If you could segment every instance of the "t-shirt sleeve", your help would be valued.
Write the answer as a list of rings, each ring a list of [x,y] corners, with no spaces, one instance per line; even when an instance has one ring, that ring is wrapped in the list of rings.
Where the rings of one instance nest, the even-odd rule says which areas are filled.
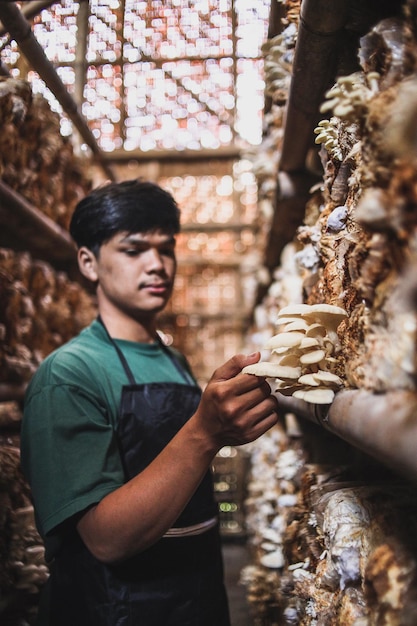
[[[124,479],[122,466],[113,427],[100,400],[79,387],[66,384],[44,385],[28,398],[25,405],[22,429],[22,467],[31,488],[40,532],[44,536],[69,518],[101,500],[106,495],[123,484]]]

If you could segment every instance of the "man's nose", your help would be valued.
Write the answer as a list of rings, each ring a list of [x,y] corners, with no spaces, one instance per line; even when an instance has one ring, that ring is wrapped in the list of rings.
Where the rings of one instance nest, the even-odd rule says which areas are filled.
[[[158,249],[154,248],[150,248],[147,253],[147,268],[153,270],[156,268],[159,269],[164,267],[162,256]]]

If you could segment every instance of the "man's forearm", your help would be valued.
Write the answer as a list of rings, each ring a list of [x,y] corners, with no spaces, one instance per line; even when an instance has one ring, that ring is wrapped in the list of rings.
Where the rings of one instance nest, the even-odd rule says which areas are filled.
[[[86,512],[78,523],[78,530],[84,542],[92,553],[101,561],[109,563],[123,560],[145,549],[161,538],[177,519],[193,495],[208,469],[217,450],[214,444],[196,428],[195,420],[191,419],[147,468],[128,482],[107,496],[98,504]]]

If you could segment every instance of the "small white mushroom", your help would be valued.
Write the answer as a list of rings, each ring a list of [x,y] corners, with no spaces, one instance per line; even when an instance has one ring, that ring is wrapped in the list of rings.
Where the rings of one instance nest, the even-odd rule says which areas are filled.
[[[266,348],[273,349],[284,347],[294,347],[299,345],[304,337],[304,333],[295,331],[291,332],[286,332],[275,335],[268,340],[265,345]]]
[[[273,552],[271,552],[261,557],[260,560],[261,564],[269,568],[276,569],[284,567],[285,561],[282,549],[279,548]]]
[[[338,232],[344,228],[346,224],[348,213],[348,208],[345,206],[337,206],[330,214],[327,219],[326,227],[328,231]]]
[[[275,544],[281,544],[282,542],[282,536],[281,532],[279,532],[274,528],[270,526],[266,527],[261,530],[262,537],[266,540]],[[274,497],[278,494],[274,493]]]
[[[334,398],[335,394],[333,390],[329,389],[321,388],[311,389],[306,391],[303,399],[307,402],[318,404],[331,404]]]
[[[324,360],[318,364],[320,369],[324,371],[328,371],[331,367],[337,363],[337,360],[333,357],[327,354]]]
[[[328,371],[319,370],[318,372],[312,374],[313,378],[317,381],[322,382],[328,383],[326,382],[332,383],[338,386],[343,384],[343,383],[340,377],[333,373]]]
[[[263,542],[260,547],[265,551],[267,552],[271,552],[276,550],[276,544],[271,542]]]
[[[304,400],[305,392],[306,394],[306,389],[298,389],[293,392],[293,397],[299,399]]]
[[[320,345],[319,341],[316,338],[312,337],[306,337],[301,341],[300,346],[301,350],[313,347],[316,347]]]
[[[309,314],[311,311],[311,306],[306,304],[293,304],[295,305],[290,305],[282,308],[279,312],[277,318],[282,324],[282,318],[289,317],[297,318],[297,317]]]
[[[311,305],[310,310],[305,316],[309,318],[317,319],[327,328],[334,328],[338,326],[342,320],[346,318],[347,314],[345,310],[340,307],[334,305],[320,304],[315,305]]]
[[[312,323],[314,324],[309,325],[306,331],[306,337],[320,337],[324,338],[326,335],[326,328],[322,324],[316,323]]]
[[[284,327],[290,323],[302,321],[302,319],[301,315],[296,316],[292,316],[288,315],[290,316],[284,316],[282,319],[278,317],[276,318],[275,323],[276,326],[284,326]]]
[[[300,355],[291,353],[282,357],[279,361],[279,365],[291,367],[299,367],[300,361]]]
[[[307,352],[300,357],[300,363],[303,365],[308,365],[318,363],[322,361],[325,358],[326,354],[324,350],[313,350],[315,351]]]
[[[330,355],[334,353],[338,348],[340,344],[338,338],[335,337],[331,338],[328,336],[323,338],[322,343],[323,341],[323,346],[327,354]]]
[[[242,369],[242,373],[251,374],[259,376],[264,376],[270,378],[293,379],[298,379],[301,373],[301,368],[288,367],[272,362],[261,362],[246,366]]]
[[[277,393],[282,393],[283,396],[291,396],[295,393],[293,392],[300,388],[300,386],[296,383],[292,383],[286,382],[282,380],[276,380],[277,386],[276,386],[274,391],[279,392]]]
[[[306,331],[309,327],[307,323],[302,319],[296,319],[286,324],[283,329],[283,332],[302,331]]]
[[[285,355],[288,353],[289,353],[290,348],[286,346],[282,346],[284,347],[280,347],[272,349],[272,352],[278,355]]]
[[[303,374],[298,380],[299,384],[315,387],[319,386],[320,384],[319,380],[316,379],[314,374]]]

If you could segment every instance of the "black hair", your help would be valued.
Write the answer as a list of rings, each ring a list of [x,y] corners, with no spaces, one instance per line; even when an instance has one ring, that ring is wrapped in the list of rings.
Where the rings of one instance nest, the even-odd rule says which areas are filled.
[[[134,179],[121,182],[111,182],[95,189],[78,203],[72,216],[69,229],[72,237],[79,248],[85,246],[97,255],[102,244],[110,240],[116,233],[124,231],[131,233],[137,232],[144,233],[159,230],[169,234],[177,234],[180,230],[180,212],[176,202],[171,194],[154,183],[140,179]]]

